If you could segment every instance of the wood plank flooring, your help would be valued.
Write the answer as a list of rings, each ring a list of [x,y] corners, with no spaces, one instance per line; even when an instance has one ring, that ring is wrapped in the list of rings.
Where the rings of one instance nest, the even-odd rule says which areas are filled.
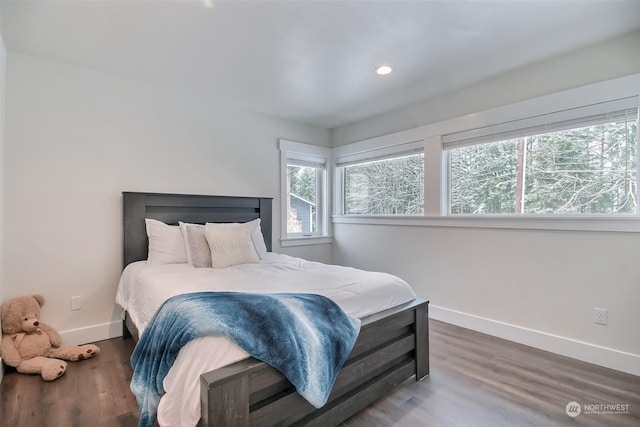
[[[420,382],[409,380],[393,394],[380,400],[343,424],[347,427],[394,426],[443,426],[468,427],[563,426],[640,426],[640,377],[626,374],[518,344],[444,323],[430,320],[430,350],[431,372],[429,378]],[[580,404],[629,404],[629,414],[581,414],[574,418],[567,416],[566,405],[574,401]]]
[[[640,378],[510,342],[437,321],[430,320],[431,373],[428,378],[419,382],[408,380],[389,395],[343,423],[340,427],[394,427],[405,426],[464,427],[573,426],[640,426]],[[4,427],[113,426],[127,427],[137,425],[138,411],[135,399],[129,389],[131,374],[129,360],[134,341],[117,338],[96,343],[101,347],[101,354],[93,359],[70,364],[63,378],[50,383],[43,382],[39,377],[17,374],[14,370],[8,369],[0,387],[0,425]],[[582,413],[573,419],[565,412],[566,404],[573,401],[586,405],[614,404],[629,405],[627,414]]]
[[[0,387],[0,422],[2,427],[93,427],[110,426],[133,427],[137,426],[139,413],[136,400],[129,387],[132,371],[129,360],[135,341],[116,338],[95,343],[101,348],[100,354],[94,358],[78,362],[68,362],[67,372],[60,378],[52,382],[45,382],[39,376],[18,374],[13,368],[7,368]]]

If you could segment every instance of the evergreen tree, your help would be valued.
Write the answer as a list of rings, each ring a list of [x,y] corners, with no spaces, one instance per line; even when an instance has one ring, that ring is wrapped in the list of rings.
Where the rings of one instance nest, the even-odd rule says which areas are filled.
[[[526,149],[523,175],[524,186],[520,192],[516,188],[518,171],[516,139],[455,149],[450,151],[451,177],[451,213],[515,213],[516,194],[524,193],[524,213],[573,213],[577,214],[600,213],[636,213],[637,204],[637,122],[626,123],[609,123],[533,136],[524,138]]]
[[[420,154],[359,164],[345,167],[344,172],[344,192],[345,214],[405,214],[410,215],[424,213],[424,155]]]

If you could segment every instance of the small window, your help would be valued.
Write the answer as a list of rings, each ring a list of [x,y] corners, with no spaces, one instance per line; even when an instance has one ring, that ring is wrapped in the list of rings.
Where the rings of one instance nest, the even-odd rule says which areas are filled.
[[[496,133],[491,129],[479,130],[480,136],[470,134],[472,138],[442,138],[449,157],[450,214],[635,214],[637,210],[637,195],[638,171],[637,158],[638,120],[637,98],[622,103],[637,106],[559,121]],[[621,104],[617,100],[609,107]],[[608,105],[598,105],[599,110]]]
[[[416,152],[402,153],[380,158],[367,159],[338,165],[341,171],[342,180],[343,214],[348,215],[421,215],[424,211],[424,154],[421,149]]]
[[[288,159],[287,164],[287,235],[298,235],[308,236],[321,234],[320,215],[321,211],[326,165],[322,163],[304,162],[294,159]]]
[[[327,236],[327,198],[326,191],[328,178],[327,173],[327,161],[330,149],[291,141],[280,140],[282,167],[282,211],[283,215],[282,224],[282,239],[300,239]]]

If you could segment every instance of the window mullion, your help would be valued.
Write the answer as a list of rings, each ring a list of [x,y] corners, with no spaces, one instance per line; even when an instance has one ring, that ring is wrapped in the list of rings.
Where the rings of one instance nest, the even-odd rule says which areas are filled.
[[[447,191],[443,187],[443,183],[447,181],[443,179],[443,172],[447,169],[442,167],[442,158],[443,154],[442,147],[442,137],[438,135],[425,138],[424,147],[424,215],[431,216],[436,216],[441,214],[442,208],[442,193]]]

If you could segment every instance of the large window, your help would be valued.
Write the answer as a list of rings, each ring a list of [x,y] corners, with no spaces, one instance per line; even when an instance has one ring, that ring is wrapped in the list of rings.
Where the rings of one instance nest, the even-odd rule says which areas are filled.
[[[637,142],[638,115],[637,97],[562,112],[450,136],[444,138],[444,147],[449,157],[449,213],[456,214],[633,214],[637,212],[638,151]],[[568,115],[571,119],[557,120]]]
[[[282,171],[282,240],[286,241],[288,239],[307,240],[328,235],[327,218],[328,217],[326,192],[328,179],[327,174],[327,163],[329,156],[329,152],[327,148],[290,141],[280,140]]]
[[[638,186],[640,178],[639,149],[639,96],[640,73],[457,117],[434,122],[421,126],[342,145],[339,137],[331,151],[332,224],[368,224],[402,226],[455,227],[633,232],[640,232],[640,212]]]

